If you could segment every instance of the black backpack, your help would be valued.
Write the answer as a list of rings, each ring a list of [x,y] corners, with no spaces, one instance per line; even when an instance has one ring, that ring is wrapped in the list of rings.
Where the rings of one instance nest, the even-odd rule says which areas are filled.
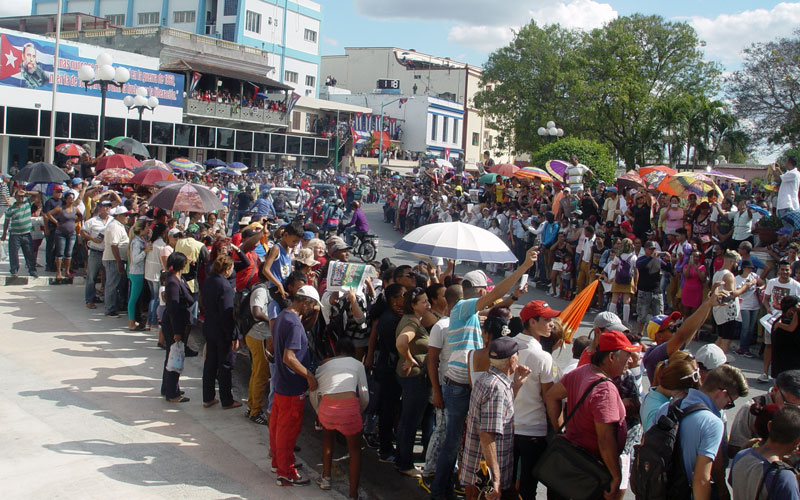
[[[697,411],[709,409],[703,404],[697,403],[681,409],[682,398],[669,403],[667,413],[645,432],[641,444],[634,446],[634,460],[631,471],[631,489],[637,500],[680,500],[691,498],[691,483],[686,474],[682,457],[679,434],[681,420],[688,415]]]
[[[234,298],[234,323],[240,337],[244,337],[257,322],[252,313],[252,309],[250,306],[250,299],[252,292],[259,288],[266,287],[265,283],[257,283],[251,287],[236,291]]]
[[[771,484],[767,489],[766,487],[767,493],[766,500],[774,499],[773,494],[778,476],[782,470],[788,470],[796,475],[798,471],[790,465],[781,461],[771,462],[764,472],[760,481],[757,491],[755,500],[761,500],[761,492],[766,486],[766,479],[770,472],[774,472]]]

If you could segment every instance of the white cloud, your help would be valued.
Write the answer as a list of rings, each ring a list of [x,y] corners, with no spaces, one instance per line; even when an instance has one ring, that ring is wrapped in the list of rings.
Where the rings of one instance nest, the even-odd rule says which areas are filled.
[[[711,59],[718,60],[728,67],[737,67],[741,62],[741,51],[752,43],[769,41],[781,36],[790,36],[795,28],[800,24],[800,2],[784,2],[776,5],[771,9],[754,9],[732,14],[721,14],[713,18],[693,16],[684,19],[690,23],[696,30],[700,38],[706,42],[706,56]]]
[[[370,17],[382,19],[412,19],[428,21],[438,20],[451,21],[456,21],[471,25],[485,24],[490,25],[498,25],[524,17],[533,5],[544,5],[547,0],[505,0],[501,2],[489,2],[485,0],[408,0],[401,1],[394,0],[354,0],[354,6],[357,13]]]
[[[482,52],[488,53],[508,44],[513,38],[512,27],[482,26],[454,26],[449,31],[447,38],[449,42]]]

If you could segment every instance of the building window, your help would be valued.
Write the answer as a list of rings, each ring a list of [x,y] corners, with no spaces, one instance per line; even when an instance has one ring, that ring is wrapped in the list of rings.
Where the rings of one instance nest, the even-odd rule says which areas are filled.
[[[238,0],[225,0],[224,5],[224,16],[233,16],[237,15],[238,9]]]
[[[159,18],[160,12],[143,12],[138,14],[138,25],[159,25]]]
[[[236,23],[223,23],[222,39],[227,41],[231,41],[231,42],[235,41],[236,31]]]
[[[298,83],[298,80],[299,76],[297,72],[285,70],[284,80],[287,82],[292,83]]]
[[[315,85],[315,80],[316,80],[315,76],[307,75],[305,79],[305,82],[306,86],[310,87],[314,87]]]
[[[261,19],[261,15],[262,14],[247,10],[246,13],[246,19],[245,30],[256,33],[260,33]]]
[[[317,32],[309,29],[305,29],[304,34],[304,40],[312,43],[316,43],[317,41]]]
[[[111,25],[122,26],[126,25],[125,24],[125,14],[114,14],[110,15],[105,16],[109,21]]]
[[[436,115],[432,115],[431,134],[431,140],[436,142],[437,138],[437,128],[438,116]]]
[[[452,142],[455,144],[458,144],[458,127],[461,121],[461,120],[454,119],[453,130]]]
[[[180,23],[195,23],[196,19],[196,11],[192,10],[187,11],[174,11],[173,14],[174,20],[173,22],[177,24]]]
[[[475,132],[472,135],[472,146],[479,146],[479,133]]]
[[[448,127],[450,119],[449,117],[443,117],[442,137],[442,141],[445,142],[447,141],[448,133]]]

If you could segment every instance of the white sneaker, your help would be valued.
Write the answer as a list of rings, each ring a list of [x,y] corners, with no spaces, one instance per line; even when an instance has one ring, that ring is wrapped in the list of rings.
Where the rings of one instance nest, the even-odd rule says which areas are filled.
[[[320,477],[317,478],[316,482],[320,488],[320,489],[325,490],[330,490],[331,488],[331,479],[320,476]]]
[[[756,379],[760,382],[765,383],[769,383],[771,379],[771,377],[765,373],[763,373]]]

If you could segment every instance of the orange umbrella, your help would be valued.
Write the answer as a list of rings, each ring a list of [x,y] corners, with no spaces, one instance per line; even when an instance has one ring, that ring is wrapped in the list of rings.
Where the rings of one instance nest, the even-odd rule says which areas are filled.
[[[574,298],[561,313],[558,317],[564,327],[564,342],[571,344],[574,334],[577,330],[585,314],[588,309],[600,280],[596,279],[580,292]]]

